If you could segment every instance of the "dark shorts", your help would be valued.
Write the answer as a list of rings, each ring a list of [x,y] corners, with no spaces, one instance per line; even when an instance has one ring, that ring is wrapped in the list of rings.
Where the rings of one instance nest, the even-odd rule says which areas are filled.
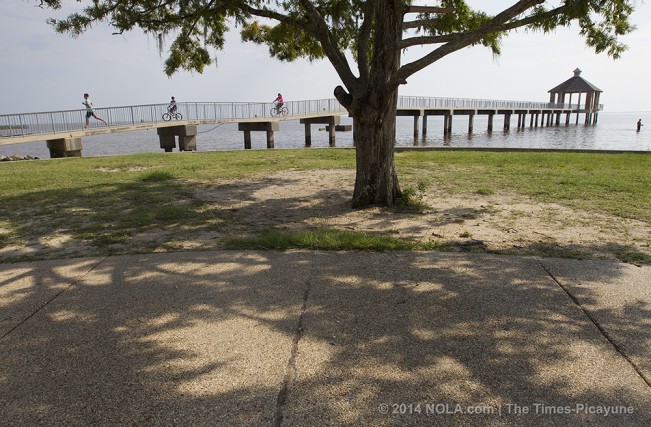
[[[92,111],[87,111],[86,114],[86,118],[95,117],[94,112]]]

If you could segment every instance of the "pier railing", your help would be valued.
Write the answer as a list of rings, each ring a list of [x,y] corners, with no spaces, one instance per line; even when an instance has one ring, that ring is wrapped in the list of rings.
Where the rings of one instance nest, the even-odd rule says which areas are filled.
[[[82,130],[85,123],[86,110],[69,110],[63,111],[0,115],[0,137],[4,137],[62,133]],[[274,103],[243,103],[195,102],[179,102],[176,110],[181,113],[184,121],[223,121],[249,119],[269,119]],[[151,104],[144,105],[98,108],[94,109],[95,114],[110,123],[111,126],[139,125],[155,125],[164,121],[162,117],[167,110],[167,104]],[[293,117],[314,114],[345,114],[346,110],[342,107],[336,99],[292,101],[285,103],[290,113],[281,119],[289,119]],[[102,124],[91,118],[89,128],[102,128]]]
[[[400,96],[398,100],[398,109],[405,109],[411,108],[418,109],[475,109],[479,110],[483,109],[490,110],[504,109],[521,110],[551,110],[570,110],[574,111],[582,109],[582,106],[578,104],[560,103],[539,102],[504,100],[473,99],[459,98],[440,98],[428,97]],[[600,111],[604,105],[599,105]]]
[[[0,115],[0,137],[57,134],[84,130],[86,110],[68,110],[62,111]],[[576,104],[556,104],[540,102],[510,101],[474,99],[400,96],[398,102],[398,109],[547,109],[580,110],[580,106]],[[249,119],[270,119],[273,103],[182,102],[177,104],[178,110],[183,116],[183,121],[205,121],[222,122]],[[109,122],[111,126],[140,125],[156,125],[163,122],[162,116],[167,110],[167,104],[151,104],[147,105],[125,106],[95,109],[95,114]],[[313,115],[342,115],[348,113],[336,99],[291,101],[285,103],[290,113],[281,119],[291,119],[298,116]],[[102,128],[102,124],[91,118],[89,128]]]

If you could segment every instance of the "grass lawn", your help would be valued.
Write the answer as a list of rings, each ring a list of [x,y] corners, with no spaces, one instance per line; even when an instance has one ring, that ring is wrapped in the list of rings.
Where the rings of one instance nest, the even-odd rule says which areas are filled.
[[[210,208],[210,201],[196,195],[224,180],[246,180],[268,176],[281,171],[298,171],[309,175],[311,170],[355,170],[355,152],[350,149],[293,149],[220,152],[142,154],[125,156],[6,162],[0,163],[0,261],[137,252],[175,250],[175,246],[146,241],[143,235],[157,230],[178,228],[180,234],[229,229],[229,219]],[[449,195],[470,197],[506,191],[542,203],[553,203],[581,210],[651,223],[651,155],[518,152],[410,151],[395,154],[402,187],[412,194],[414,189],[429,187]],[[288,236],[273,230],[260,233],[271,248],[300,247],[331,249],[430,250],[438,247],[405,241],[395,237],[321,229],[307,234],[303,231]],[[259,247],[249,239],[239,240],[224,234],[223,247]],[[32,251],[12,250],[31,245]],[[239,231],[247,225],[238,224]],[[351,196],[353,181],[349,185]]]

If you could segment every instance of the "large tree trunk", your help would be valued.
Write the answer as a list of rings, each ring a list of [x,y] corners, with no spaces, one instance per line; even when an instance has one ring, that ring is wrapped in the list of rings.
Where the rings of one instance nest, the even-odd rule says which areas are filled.
[[[400,189],[394,160],[395,127],[397,95],[397,89],[389,100],[385,100],[379,104],[371,103],[363,105],[354,116],[356,155],[356,179],[352,204],[353,208],[361,208],[373,205],[379,205],[390,206],[394,204],[396,197],[400,196]]]
[[[404,13],[404,4],[402,0],[379,0],[374,3],[373,10],[375,26],[372,53],[368,69],[360,80],[366,80],[351,93],[353,100],[350,111],[356,126],[355,136],[357,173],[353,199],[353,208],[361,208],[372,205],[392,206],[400,192],[394,160],[395,126],[398,90],[395,80],[400,66],[400,51],[398,47],[402,36],[402,24]]]

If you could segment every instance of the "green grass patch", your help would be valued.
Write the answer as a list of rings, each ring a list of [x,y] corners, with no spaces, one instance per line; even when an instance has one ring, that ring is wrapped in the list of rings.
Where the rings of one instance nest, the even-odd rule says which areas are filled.
[[[156,182],[171,180],[175,178],[173,173],[166,171],[157,170],[151,171],[146,173],[142,175],[140,179],[145,182],[149,181]]]
[[[561,204],[565,206],[651,222],[651,172],[651,155],[641,154],[625,154],[542,152],[482,152],[410,151],[395,154],[399,171],[407,169],[412,175],[427,176],[439,190],[453,195],[478,193],[491,194],[503,191],[530,197],[539,202]]]
[[[423,180],[419,180],[416,186],[408,185],[402,188],[401,192],[402,194],[397,198],[395,203],[397,208],[400,210],[415,213],[423,213],[428,207],[423,200],[424,195],[428,185]]]
[[[283,171],[342,170],[355,171],[355,151],[351,149],[292,149],[189,153],[151,153],[111,157],[56,159],[37,161],[0,163],[0,216],[4,230],[0,237],[0,247],[20,244],[59,234],[73,236],[101,247],[124,243],[132,236],[162,229],[174,222],[182,223],[173,237],[183,241],[185,229],[197,235],[217,230],[227,233],[231,225],[244,235],[257,233],[257,224],[228,224],[229,212],[213,205],[223,204],[218,190],[225,180],[252,181]],[[395,154],[403,195],[386,215],[407,212],[421,213],[428,208],[423,202],[423,194],[427,192],[428,197],[471,197],[501,194],[524,197],[535,203],[553,203],[588,212],[610,215],[615,223],[620,217],[651,223],[651,155],[635,154],[439,151],[409,151]],[[228,245],[253,248],[293,248],[399,250],[427,250],[429,244],[410,242],[390,236],[329,229],[290,232],[272,231],[251,239],[229,240]],[[624,245],[616,250],[620,259],[649,262],[645,257]],[[354,182],[343,183],[352,196]],[[470,220],[477,216],[471,212],[461,217]]]
[[[127,242],[131,236],[126,232],[121,230],[115,231],[92,232],[87,229],[85,232],[79,233],[75,236],[81,239],[88,242],[94,246],[101,248],[117,244],[123,244]]]
[[[0,248],[3,248],[9,245],[9,243],[16,237],[11,234],[7,233],[8,234],[2,233],[4,234],[0,234]]]
[[[186,206],[164,206],[154,211],[154,218],[159,221],[167,222],[171,222],[180,220],[186,217],[191,216],[192,212],[192,209]]]
[[[495,194],[495,190],[493,188],[481,187],[476,190],[475,193],[479,195],[490,195]]]
[[[343,250],[365,250],[384,251],[407,250],[442,250],[447,246],[443,243],[423,243],[400,239],[378,233],[361,232],[328,228],[319,228],[313,230],[295,231],[267,230],[254,237],[238,238],[229,238],[224,241],[224,248],[233,250],[254,249],[272,249],[277,250],[300,249]]]

